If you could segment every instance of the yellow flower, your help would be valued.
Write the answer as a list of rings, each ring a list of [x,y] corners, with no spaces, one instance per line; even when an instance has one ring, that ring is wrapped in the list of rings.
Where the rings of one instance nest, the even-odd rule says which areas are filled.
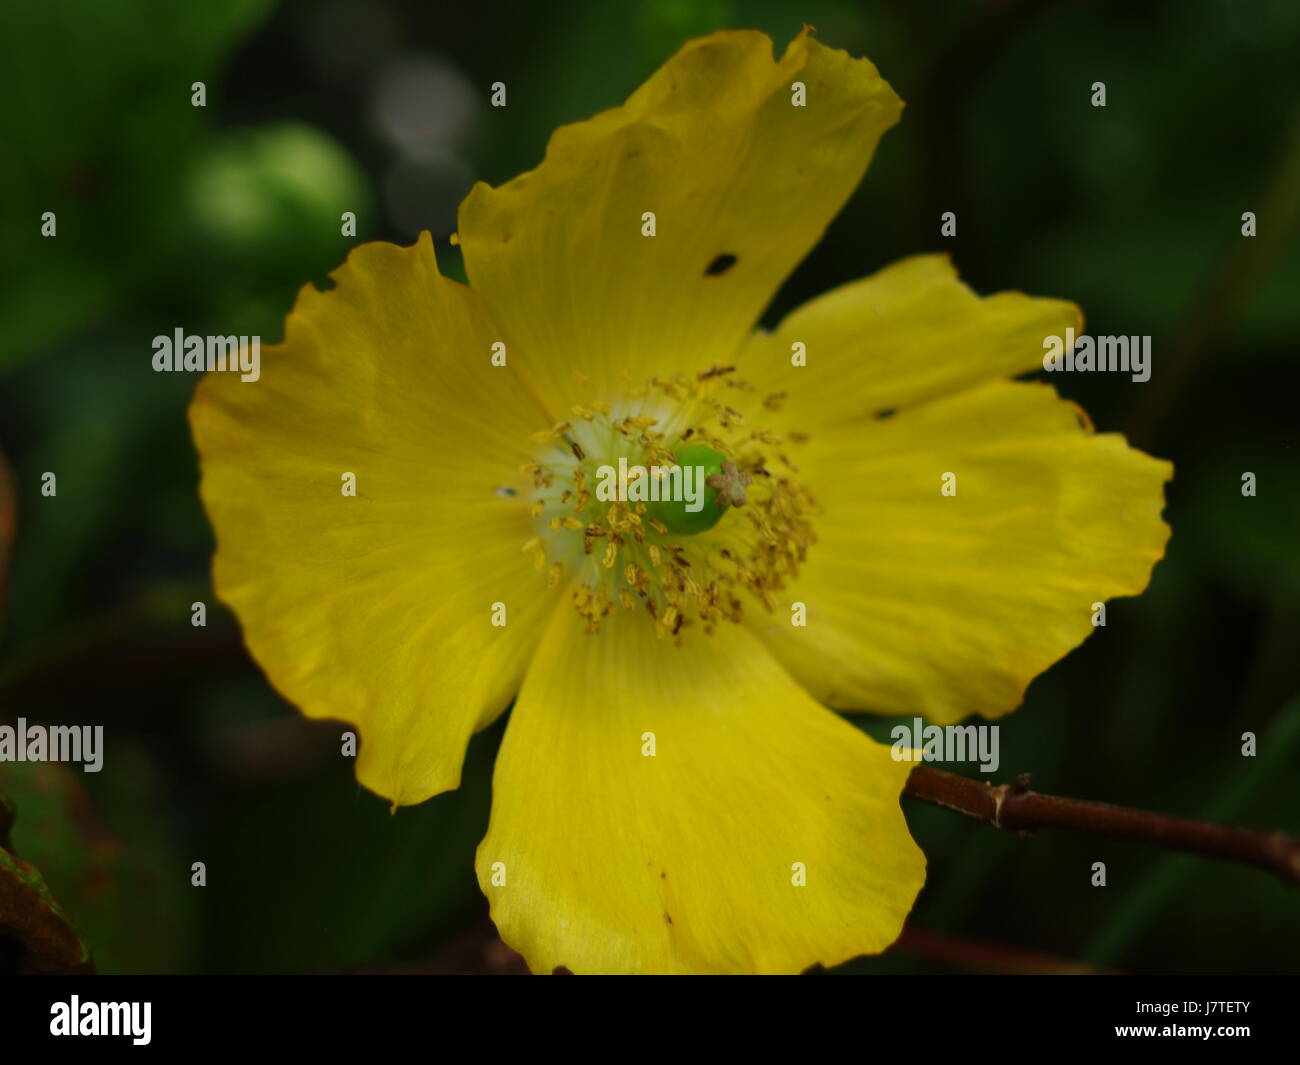
[[[1014,710],[1030,680],[1092,631],[1092,603],[1142,591],[1169,535],[1159,516],[1169,467],[1101,434],[1047,385],[1009,380],[1040,366],[1044,338],[1081,325],[1073,304],[1009,293],[977,298],[941,256],[914,257],[808,303],[768,334],[754,329],[764,306],[855,188],[902,104],[871,64],[799,35],[777,63],[760,33],[728,31],[688,43],[622,106],[555,132],[542,165],[497,189],[477,184],[460,209],[459,234],[471,288],[441,277],[427,233],[411,249],[376,243],[355,248],[327,293],[306,285],[256,384],[210,372],[190,412],[203,469],[202,494],[218,535],[213,579],[274,686],[310,716],[354,721],[362,738],[356,774],[369,789],[405,805],[457,786],[466,741],[515,702],[495,769],[492,819],[476,863],[498,929],[536,971],[787,972],[881,950],[893,941],[924,880],[924,858],[910,837],[898,801],[909,767],[829,709],[924,715],[939,723]],[[670,529],[664,508],[596,498],[600,465],[671,463],[687,445],[710,452],[727,512],[702,532]]]

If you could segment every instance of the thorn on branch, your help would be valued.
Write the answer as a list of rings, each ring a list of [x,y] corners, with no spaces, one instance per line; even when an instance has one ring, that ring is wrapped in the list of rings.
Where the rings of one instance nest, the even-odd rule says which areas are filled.
[[[913,769],[903,793],[981,821],[1002,830],[1024,835],[1041,828],[1070,829],[1248,865],[1275,873],[1289,886],[1300,885],[1300,840],[1281,832],[1261,832],[1234,826],[1195,821],[1140,809],[1042,794],[1031,790],[1031,775],[1022,772],[1009,784],[996,786],[923,765]]]

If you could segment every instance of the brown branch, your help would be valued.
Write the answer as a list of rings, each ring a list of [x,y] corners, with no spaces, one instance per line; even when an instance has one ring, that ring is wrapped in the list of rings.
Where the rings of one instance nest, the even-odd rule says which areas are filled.
[[[1006,944],[964,938],[921,928],[909,922],[889,951],[939,962],[950,967],[975,972],[1026,975],[1089,975],[1112,974],[1115,970],[1099,968],[1088,963]]]
[[[1062,828],[1116,838],[1253,866],[1277,874],[1290,885],[1300,885],[1300,840],[1280,832],[1267,833],[1231,826],[1197,821],[1105,803],[1046,795],[1031,791],[1029,774],[1021,774],[1010,784],[997,786],[922,765],[913,769],[903,794],[961,813],[1004,830],[1023,834],[1039,828]]]

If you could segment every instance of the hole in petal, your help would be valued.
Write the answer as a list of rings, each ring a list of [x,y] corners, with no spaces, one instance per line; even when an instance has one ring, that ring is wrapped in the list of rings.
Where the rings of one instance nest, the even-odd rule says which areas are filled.
[[[737,261],[737,256],[727,253],[723,253],[716,256],[714,260],[708,266],[705,271],[705,276],[718,276],[723,274],[729,270]]]

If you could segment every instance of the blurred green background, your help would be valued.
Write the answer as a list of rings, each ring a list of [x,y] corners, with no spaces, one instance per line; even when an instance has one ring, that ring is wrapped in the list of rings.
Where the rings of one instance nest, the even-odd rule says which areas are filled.
[[[340,264],[352,243],[433,233],[445,270],[463,277],[446,239],[472,181],[500,182],[538,163],[552,128],[619,102],[687,38],[722,27],[759,27],[783,45],[807,21],[824,42],[871,58],[908,104],[858,193],[782,291],[769,317],[908,253],[947,249],[978,292],[1015,288],[1079,301],[1093,334],[1152,334],[1153,379],[1141,385],[1116,375],[1053,377],[1097,422],[1178,465],[1166,512],[1175,534],[1146,596],[1110,604],[1107,627],[1033,684],[1025,708],[1003,722],[1001,780],[1031,769],[1039,789],[1300,833],[1300,472],[1296,330],[1300,322],[1300,6],[1290,0],[1171,0],[1155,3],[558,0],[544,4],[232,0],[15,0],[0,21],[0,447],[13,467],[19,517],[0,654],[0,717],[107,726],[106,772],[0,763],[0,787],[17,809],[12,848],[39,870],[104,971],[514,971],[518,962],[491,938],[471,861],[488,816],[490,770],[501,724],[474,740],[460,791],[396,813],[356,785],[333,726],[308,724],[271,692],[207,584],[212,536],[196,495],[197,469],[184,415],[195,377],[152,373],[150,338],[174,330],[278,336],[297,288]],[[1059,832],[1021,840],[909,800],[906,810],[932,870],[905,944],[847,971],[1054,970],[1077,964],[1134,971],[1300,971],[1300,905],[1267,873]],[[507,82],[509,107],[488,107],[489,85]],[[1259,757],[1239,756],[1244,730],[1260,735]],[[190,627],[192,601],[209,603],[208,627]],[[957,212],[958,237],[940,238],[939,215]],[[40,236],[41,212],[57,211],[58,238]],[[339,215],[357,213],[357,239],[339,236]],[[1259,237],[1241,237],[1241,212],[1258,214]],[[58,472],[57,500],[39,494],[45,470]],[[1108,863],[1108,887],[1090,887],[1092,862]],[[207,863],[208,886],[190,887],[191,862]],[[1258,497],[1240,496],[1242,471],[1258,475]],[[207,83],[207,108],[190,107],[192,82]],[[1107,107],[1090,106],[1093,82],[1106,82]]]

